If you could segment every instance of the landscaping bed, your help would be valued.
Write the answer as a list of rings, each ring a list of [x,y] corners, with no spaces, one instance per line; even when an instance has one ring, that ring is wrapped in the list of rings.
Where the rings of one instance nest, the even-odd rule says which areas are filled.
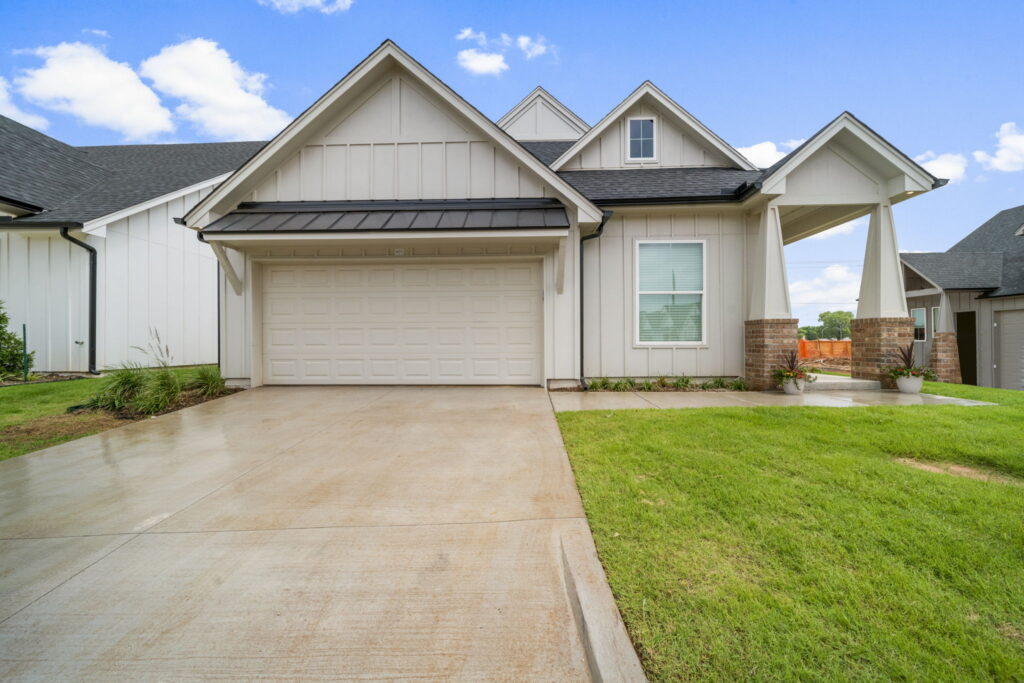
[[[928,406],[837,409],[802,407],[567,412],[557,415],[599,552],[628,630],[652,680],[816,679],[1017,680],[1024,678],[1024,523],[1024,450],[1020,442],[1024,393],[927,382],[925,391],[999,403],[990,407]],[[931,472],[908,466],[906,461],[929,464]],[[989,477],[963,476],[965,470]]]
[[[735,377],[711,377],[701,381],[687,376],[669,377],[662,376],[657,378],[637,379],[627,377],[623,378],[611,378],[603,377],[591,378],[586,381],[586,390],[598,392],[624,392],[643,391],[647,392],[676,391],[749,391],[749,386],[743,378]]]

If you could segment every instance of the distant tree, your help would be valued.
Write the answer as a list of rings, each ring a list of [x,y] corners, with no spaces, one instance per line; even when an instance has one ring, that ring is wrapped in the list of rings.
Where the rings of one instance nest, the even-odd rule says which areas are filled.
[[[819,321],[821,322],[819,338],[828,339],[842,339],[850,337],[851,331],[851,322],[854,316],[853,312],[845,311],[827,311],[819,314]]]
[[[808,340],[815,340],[820,338],[822,326],[804,326],[798,328],[799,337]]]

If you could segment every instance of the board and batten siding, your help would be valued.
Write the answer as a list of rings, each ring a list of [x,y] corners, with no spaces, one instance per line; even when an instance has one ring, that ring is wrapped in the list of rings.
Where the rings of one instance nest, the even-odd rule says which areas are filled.
[[[152,359],[134,347],[147,348],[154,328],[170,350],[175,365],[210,363],[217,361],[217,264],[210,247],[198,241],[194,232],[173,222],[210,190],[206,189],[164,202],[106,226],[106,236],[85,235],[84,240],[97,249],[97,365],[100,370],[128,363],[152,364]],[[35,351],[35,371],[84,371],[88,369],[88,259],[86,251],[62,239],[54,229],[36,236],[27,231],[0,231],[0,298],[7,306],[13,328],[20,332],[22,322],[27,323],[30,350]]]
[[[552,192],[531,172],[447,107],[440,99],[428,94],[400,73],[392,73],[311,135],[304,146],[259,180],[249,198],[253,201],[389,200],[537,197],[552,196]]]
[[[601,237],[584,243],[584,373],[586,377],[738,376],[744,373],[743,340],[745,301],[744,259],[746,238],[746,218],[741,212],[708,210],[676,211],[669,212],[616,212]],[[705,343],[697,346],[642,346],[635,343],[636,319],[635,251],[637,240],[670,239],[701,240],[705,241],[705,290],[706,302]]]
[[[629,168],[685,167],[734,167],[735,163],[710,146],[695,134],[680,127],[658,107],[642,99],[573,157],[559,170],[583,170]],[[628,120],[633,117],[649,117],[655,117],[655,159],[646,161],[626,161],[626,141]]]

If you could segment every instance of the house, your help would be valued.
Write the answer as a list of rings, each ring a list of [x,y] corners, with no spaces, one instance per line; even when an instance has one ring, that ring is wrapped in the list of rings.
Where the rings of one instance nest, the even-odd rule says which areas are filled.
[[[1020,390],[1024,389],[1024,209],[1024,205],[1001,211],[943,253],[901,253],[908,308],[915,321],[915,339],[919,360],[926,361],[947,381]]]
[[[767,388],[781,352],[797,347],[797,323],[791,311],[782,246],[866,214],[871,216],[858,318],[854,323],[854,373],[878,379],[896,344],[912,337],[891,206],[943,184],[852,115],[844,112],[768,170],[758,168],[653,84],[645,81],[592,127],[541,88],[534,91],[495,124],[392,42],[387,40],[186,214],[183,221],[211,246],[221,265],[221,370],[236,384],[518,384],[575,387],[587,377],[744,376],[756,388]]]
[[[169,348],[175,364],[211,363],[217,361],[217,263],[208,247],[196,241],[193,234],[173,222],[262,146],[262,142],[72,147],[0,115],[0,300],[5,304],[16,332],[25,324],[36,371],[96,371],[130,362],[151,363],[136,347],[146,347],[154,329]]]

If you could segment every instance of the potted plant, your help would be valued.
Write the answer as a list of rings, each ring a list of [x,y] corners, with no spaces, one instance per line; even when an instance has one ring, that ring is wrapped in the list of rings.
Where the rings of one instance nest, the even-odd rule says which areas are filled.
[[[785,393],[793,395],[802,393],[805,385],[814,382],[816,378],[808,369],[800,364],[796,350],[782,354],[782,364],[775,367],[772,374],[774,381],[782,388]]]
[[[899,391],[903,393],[920,393],[925,380],[931,381],[936,379],[936,374],[930,368],[914,365],[915,347],[913,342],[903,347],[899,347],[897,357],[901,364],[889,368],[887,373],[890,378],[895,381]]]

